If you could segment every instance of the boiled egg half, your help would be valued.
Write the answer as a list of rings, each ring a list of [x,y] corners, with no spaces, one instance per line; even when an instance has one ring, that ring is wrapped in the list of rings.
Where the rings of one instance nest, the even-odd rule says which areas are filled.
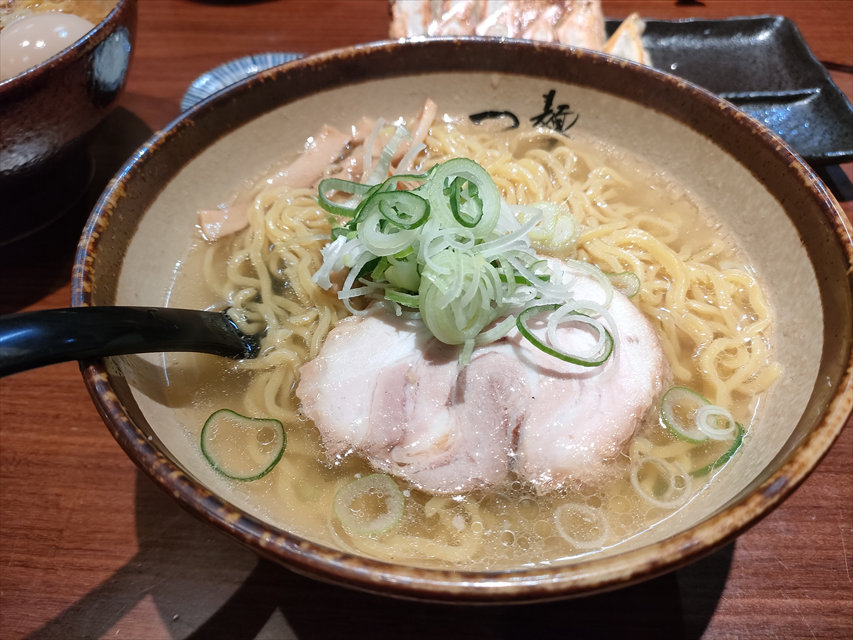
[[[89,21],[73,14],[58,12],[46,12],[27,16],[16,20],[0,31],[0,80],[11,78],[37,65],[70,46],[96,26]]]

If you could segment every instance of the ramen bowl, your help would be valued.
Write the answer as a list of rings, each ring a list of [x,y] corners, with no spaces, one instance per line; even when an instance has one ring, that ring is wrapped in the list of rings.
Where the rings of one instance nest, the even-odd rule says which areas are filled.
[[[562,561],[479,572],[451,565],[440,569],[374,558],[318,541],[294,528],[272,525],[251,502],[226,489],[178,427],[178,408],[196,393],[193,387],[165,389],[162,358],[120,357],[83,364],[83,377],[107,426],[132,460],[187,510],[262,555],[300,573],[358,589],[392,596],[451,602],[528,602],[588,594],[634,583],[680,567],[726,544],[782,502],[807,476],[831,445],[851,413],[851,250],[849,226],[836,202],[812,172],[779,138],[726,103],[678,78],[607,56],[545,44],[473,38],[373,44],[314,56],[261,73],[204,101],[146,144],[121,171],[94,210],[80,243],[74,276],[74,305],[166,305],[177,265],[183,264],[196,232],[196,211],[226,200],[237,181],[253,176],[280,159],[283,149],[297,150],[325,123],[344,128],[366,114],[391,118],[418,111],[428,96],[445,112],[470,116],[488,113],[509,121],[538,120],[568,137],[584,134],[623,149],[664,173],[713,210],[759,274],[769,300],[775,308],[775,356],[783,372],[766,396],[760,421],[752,425],[739,453],[696,498],[658,525],[615,546]]]
[[[87,135],[109,112],[124,85],[136,29],[136,0],[118,0],[112,10],[93,28],[65,49],[19,74],[0,81],[0,130],[4,131],[0,144],[0,184],[12,185],[50,166],[81,145]]]

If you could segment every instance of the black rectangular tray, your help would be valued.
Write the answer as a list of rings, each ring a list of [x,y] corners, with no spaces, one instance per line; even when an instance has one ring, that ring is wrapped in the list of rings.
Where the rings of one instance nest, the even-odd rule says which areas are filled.
[[[694,19],[673,21],[647,20],[643,41],[655,68],[674,74],[705,88],[728,100],[779,135],[809,162],[816,165],[840,163],[853,160],[853,107],[806,44],[794,23],[782,16],[759,16],[717,20]],[[607,21],[609,34],[618,26],[619,21]]]

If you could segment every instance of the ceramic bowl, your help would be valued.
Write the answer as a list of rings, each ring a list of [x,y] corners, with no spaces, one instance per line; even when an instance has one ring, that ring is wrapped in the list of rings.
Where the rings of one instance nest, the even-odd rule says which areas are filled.
[[[185,439],[176,436],[174,409],[165,401],[157,371],[128,356],[83,364],[84,379],[111,432],[136,464],[186,509],[265,556],[303,574],[365,590],[395,596],[453,602],[519,602],[552,599],[616,588],[675,569],[724,545],[775,507],[799,485],[826,452],[851,413],[851,331],[851,232],[837,203],[811,170],[776,136],[725,102],[673,76],[594,53],[542,44],[470,38],[367,45],[310,57],[261,73],[201,103],[144,146],[119,174],[94,211],[81,240],[74,277],[74,305],[164,305],[176,265],[184,258],[195,232],[195,210],[219,203],[238,179],[271,164],[286,149],[297,150],[325,122],[344,127],[364,114],[389,117],[416,112],[428,95],[450,114],[508,110],[525,119],[542,112],[543,97],[555,90],[556,101],[578,116],[576,129],[639,154],[677,180],[720,215],[758,270],[777,313],[777,357],[785,371],[767,400],[766,415],[747,440],[737,465],[730,465],[706,491],[653,531],[615,549],[569,562],[497,572],[447,571],[384,563],[330,548],[268,524],[246,506],[223,496],[205,468],[191,460]]]
[[[0,139],[0,185],[7,187],[36,174],[65,157],[83,142],[86,136],[109,112],[124,85],[131,56],[136,28],[136,0],[118,0],[117,4],[102,21],[71,46],[25,72],[0,82],[0,129],[3,133]]]

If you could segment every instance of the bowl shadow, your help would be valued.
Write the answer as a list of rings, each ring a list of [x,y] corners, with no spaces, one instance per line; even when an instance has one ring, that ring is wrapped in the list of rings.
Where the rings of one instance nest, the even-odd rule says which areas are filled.
[[[542,639],[570,637],[588,639],[613,637],[699,639],[707,627],[723,592],[732,562],[734,543],[681,570],[624,589],[584,598],[537,604],[481,606],[435,604],[393,599],[359,592],[306,578],[259,557],[185,512],[145,476],[137,472],[135,505],[138,553],[97,587],[28,637],[38,640],[71,637],[103,637],[145,598],[152,601],[170,638],[228,638],[234,640],[262,638],[296,638],[307,640],[334,637],[377,639],[461,637],[476,639],[531,637]]]

